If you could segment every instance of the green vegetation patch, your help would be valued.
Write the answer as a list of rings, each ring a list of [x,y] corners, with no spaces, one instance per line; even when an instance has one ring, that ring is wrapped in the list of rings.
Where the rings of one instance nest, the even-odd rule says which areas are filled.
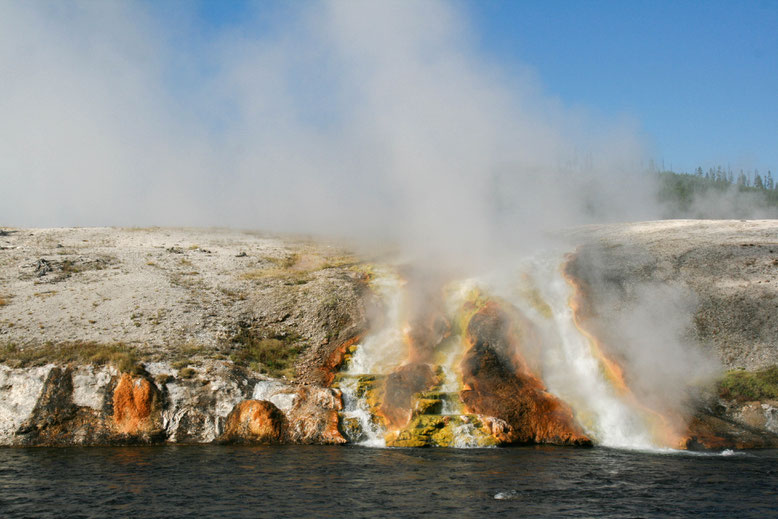
[[[243,272],[239,277],[244,280],[252,280],[256,281],[268,279],[282,279],[289,284],[304,284],[310,281],[313,274],[321,270],[337,268],[353,268],[360,263],[354,255],[324,255],[314,252],[295,252],[282,256],[266,256],[261,259],[265,265],[258,269]]]
[[[758,371],[751,372],[740,369],[729,371],[724,378],[719,384],[719,394],[722,398],[743,401],[747,401],[773,399],[778,399],[778,365]]]
[[[12,342],[0,347],[0,363],[19,368],[44,365],[49,363],[62,364],[70,363],[103,365],[108,364],[112,365],[120,372],[138,373],[142,370],[134,350],[123,343],[116,343],[108,344],[93,342],[73,342],[57,343],[47,342],[40,346],[19,347]]]
[[[387,438],[387,446],[396,447],[428,447],[432,446],[445,447],[457,446],[458,441],[473,447],[485,447],[497,445],[497,440],[485,431],[482,421],[475,415],[450,416],[434,415],[421,415],[412,419],[410,423],[394,437],[390,434]]]
[[[197,372],[194,368],[189,367],[185,367],[181,369],[180,369],[178,373],[179,377],[183,379],[190,379],[196,376]]]
[[[264,372],[273,377],[285,376],[291,379],[294,375],[294,362],[303,348],[298,344],[298,338],[294,336],[287,336],[282,339],[276,338],[260,338],[254,335],[249,330],[243,329],[232,340],[236,350],[229,356],[236,365],[247,366],[256,371]]]

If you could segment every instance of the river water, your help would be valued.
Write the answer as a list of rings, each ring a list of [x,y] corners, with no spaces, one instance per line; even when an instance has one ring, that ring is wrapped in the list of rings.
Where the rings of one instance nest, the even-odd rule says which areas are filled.
[[[167,446],[114,448],[0,449],[0,517],[7,518],[190,517],[288,518],[305,517],[345,518],[412,517],[665,517],[778,517],[778,451],[714,454],[634,452],[600,448],[586,449],[543,447],[487,449],[374,449],[359,447],[297,446],[244,447],[214,446]]]

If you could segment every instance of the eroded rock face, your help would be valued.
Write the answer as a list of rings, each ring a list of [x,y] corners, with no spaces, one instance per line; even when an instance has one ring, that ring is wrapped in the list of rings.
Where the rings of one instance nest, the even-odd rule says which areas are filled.
[[[333,444],[346,442],[338,429],[338,411],[342,409],[340,393],[337,389],[301,385],[270,379],[227,363],[213,362],[200,366],[195,377],[177,378],[175,369],[165,363],[152,363],[142,375],[119,374],[113,368],[88,366],[21,369],[0,368],[0,445],[115,445],[168,442],[179,443],[209,443],[215,441],[265,442],[270,441]],[[285,424],[282,436],[266,436],[257,432],[258,409],[241,402],[264,399],[277,410]]]
[[[338,444],[346,442],[338,427],[338,412],[343,408],[340,391],[336,389],[302,385],[289,385],[280,383],[276,381],[264,381],[257,384],[252,398],[270,401],[284,412],[288,423],[286,440],[292,443],[315,444]]]
[[[512,367],[513,362],[497,353],[511,351],[513,361],[518,358],[519,345],[510,343],[517,339],[507,315],[497,303],[489,302],[472,316],[467,328],[467,339],[471,345],[462,362],[462,375],[465,388],[460,394],[468,412],[488,417],[486,423],[495,437],[502,443],[547,443],[565,445],[591,445],[591,441],[576,422],[570,409],[566,404],[546,391],[540,379],[522,366]]]
[[[207,363],[198,367],[195,375],[189,378],[180,378],[176,369],[165,363],[152,363],[147,366],[147,370],[158,380],[159,387],[163,395],[162,424],[167,436],[167,441],[178,443],[207,443],[216,440],[223,430],[223,426],[227,416],[240,401],[252,398],[252,391],[259,379],[257,375],[247,370],[221,363]]]
[[[728,414],[732,416],[736,422],[758,430],[765,430],[778,436],[778,401],[774,400],[747,402],[744,404],[728,410]]]
[[[778,402],[773,400],[763,401],[742,402],[720,399],[713,405],[704,406],[690,421],[684,446],[689,449],[705,450],[760,448],[778,448]]]
[[[295,364],[296,370],[296,380],[312,385],[327,386],[331,384],[335,374],[342,364],[350,347],[358,343],[370,327],[368,315],[377,312],[369,310],[379,304],[362,276],[352,273],[335,275],[327,280],[329,284],[321,286],[317,294],[309,294],[308,299],[312,300],[315,307],[306,312],[298,308],[296,312],[312,323],[311,328],[317,330],[319,334],[313,334],[310,346],[300,356]]]
[[[347,356],[349,351],[362,339],[363,334],[354,332],[356,333],[347,339],[321,346],[317,356],[309,354],[308,369],[304,375],[299,377],[302,380],[326,386],[332,385],[335,375]]]
[[[45,446],[111,444],[113,437],[113,433],[110,422],[106,420],[104,414],[89,407],[76,405],[73,400],[73,368],[54,368],[50,369],[34,408],[15,433],[12,443],[19,445],[38,445]]]
[[[688,437],[682,447],[692,450],[750,449],[757,448],[778,448],[778,435],[766,434],[760,429],[745,427],[743,425],[727,421],[718,416],[700,413],[690,421],[688,429]]]
[[[286,438],[286,416],[271,402],[260,400],[245,400],[236,405],[232,411],[227,417],[223,432],[218,441],[222,443],[249,443],[256,444],[279,443]]]
[[[14,436],[24,421],[28,419],[35,407],[49,373],[53,366],[48,366],[25,369],[14,369],[4,366],[0,366],[0,445],[9,445],[14,443]]]

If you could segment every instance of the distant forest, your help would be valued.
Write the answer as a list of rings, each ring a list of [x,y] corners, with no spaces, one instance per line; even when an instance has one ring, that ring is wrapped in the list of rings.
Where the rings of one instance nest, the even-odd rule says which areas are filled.
[[[778,188],[770,170],[763,175],[757,170],[749,171],[725,169],[720,166],[703,171],[700,166],[692,173],[650,170],[651,174],[657,175],[659,182],[658,198],[666,212],[665,218],[778,218]]]

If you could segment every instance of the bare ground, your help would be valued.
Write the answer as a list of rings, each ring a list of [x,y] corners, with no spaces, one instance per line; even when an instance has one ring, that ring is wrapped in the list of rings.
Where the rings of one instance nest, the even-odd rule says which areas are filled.
[[[716,353],[725,367],[730,369],[739,367],[754,370],[778,364],[778,220],[671,220],[662,221],[593,226],[577,230],[575,235],[580,244],[578,256],[573,265],[574,273],[588,283],[592,290],[591,299],[597,313],[602,317],[614,312],[629,298],[631,289],[638,284],[664,285],[688,288],[695,295],[693,327],[689,335],[703,347]]]
[[[274,338],[302,352],[301,363],[317,349],[356,333],[367,325],[363,303],[365,267],[340,246],[310,240],[220,229],[100,228],[29,229],[4,228],[0,234],[0,344],[13,344],[22,349],[71,342],[120,343],[130,346],[146,359],[164,360],[182,353],[227,357],[235,348],[235,336],[250,334],[259,338]]]

